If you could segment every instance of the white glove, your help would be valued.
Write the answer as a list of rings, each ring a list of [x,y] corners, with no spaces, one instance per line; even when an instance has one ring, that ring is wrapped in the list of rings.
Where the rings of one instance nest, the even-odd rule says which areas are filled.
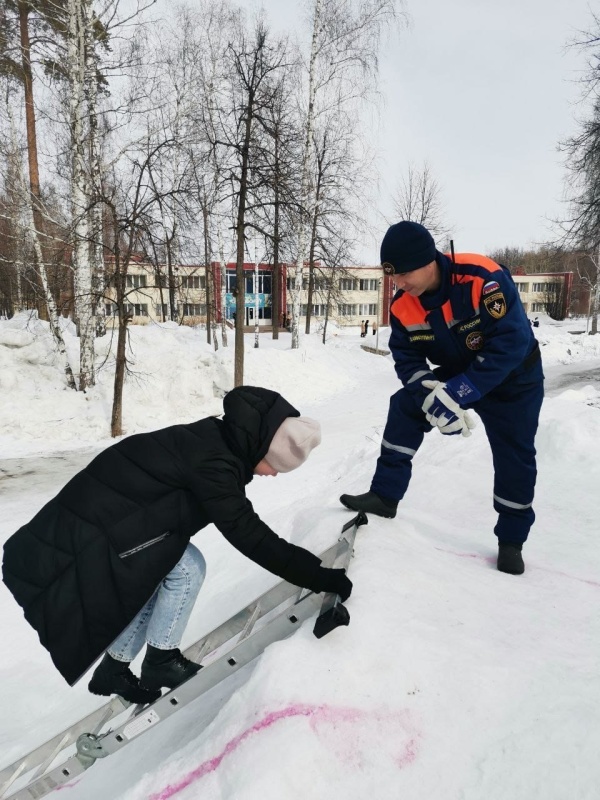
[[[426,388],[432,390],[423,401],[422,409],[430,425],[438,427],[443,434],[451,435],[460,433],[465,437],[469,436],[476,425],[475,419],[465,410],[453,398],[446,390],[446,384],[440,381],[426,380],[421,383]]]

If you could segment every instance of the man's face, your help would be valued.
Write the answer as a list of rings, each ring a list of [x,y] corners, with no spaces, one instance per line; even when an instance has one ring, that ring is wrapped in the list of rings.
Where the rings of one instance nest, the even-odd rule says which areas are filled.
[[[417,297],[425,292],[434,291],[440,287],[441,280],[439,268],[435,260],[430,263],[418,269],[403,273],[395,273],[392,279],[395,285],[412,296]]]

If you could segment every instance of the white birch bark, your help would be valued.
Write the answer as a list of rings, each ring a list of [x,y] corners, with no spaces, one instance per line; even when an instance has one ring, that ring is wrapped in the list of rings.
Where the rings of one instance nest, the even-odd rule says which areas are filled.
[[[255,248],[255,257],[254,280],[254,287],[255,301],[254,305],[255,327],[255,331],[254,348],[259,348],[259,295],[258,291],[259,287],[259,260],[256,253],[256,246]]]
[[[79,390],[84,391],[89,386],[94,384],[94,342],[95,332],[93,308],[92,273],[89,246],[89,183],[86,168],[86,133],[84,128],[85,110],[85,36],[86,18],[88,9],[86,0],[68,0],[68,16],[69,22],[67,56],[67,69],[69,77],[69,111],[71,142],[71,192],[72,244],[75,296],[75,316],[80,342]]]
[[[14,117],[10,103],[7,98],[6,108],[10,126],[10,131],[13,148],[16,155],[16,169],[19,194],[22,199],[26,222],[25,233],[31,240],[36,259],[37,268],[45,298],[51,332],[55,341],[60,362],[69,388],[76,389],[74,376],[70,366],[63,336],[60,327],[58,310],[50,288],[44,261],[43,254],[38,232],[35,226],[34,220],[33,197],[27,185],[22,163],[20,159]]]
[[[225,349],[228,345],[227,336],[226,311],[226,266],[223,241],[220,225],[217,225],[217,231],[219,255],[219,264],[221,303],[221,332],[222,344]]]
[[[297,259],[294,277],[294,287],[291,293],[292,305],[292,337],[291,345],[292,349],[299,349],[299,339],[300,301],[303,279],[303,270],[306,242],[306,224],[303,210],[309,206],[309,169],[310,149],[314,124],[314,111],[316,90],[315,79],[315,70],[319,27],[321,14],[322,0],[314,0],[314,14],[309,65],[308,106],[305,128],[305,133],[301,169],[301,181],[300,194],[301,210],[299,218],[297,239],[298,245]]]
[[[104,284],[105,278],[103,236],[103,212],[101,200],[102,184],[101,154],[98,124],[98,83],[97,79],[98,59],[94,34],[94,15],[90,0],[86,0],[87,8],[85,31],[85,93],[89,124],[90,198],[89,223],[91,269],[92,275],[92,306],[96,336],[103,336],[106,332],[106,316],[104,298]]]

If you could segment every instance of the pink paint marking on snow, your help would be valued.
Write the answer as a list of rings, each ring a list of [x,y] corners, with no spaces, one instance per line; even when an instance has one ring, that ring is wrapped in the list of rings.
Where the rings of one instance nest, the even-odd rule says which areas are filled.
[[[543,567],[534,567],[537,569],[564,577],[569,579],[589,585],[600,588],[600,582],[589,579],[581,578],[564,572]]]
[[[495,563],[495,558],[475,553],[468,553],[460,552],[449,549],[439,547],[435,547],[436,550],[457,556],[458,557],[463,558],[474,559],[483,561],[487,563]]]
[[[151,795],[148,800],[168,800],[194,782],[217,769],[225,757],[229,755],[239,747],[249,737],[269,727],[280,720],[297,716],[308,716],[315,713],[317,709],[301,705],[286,708],[269,714],[242,733],[230,740],[220,754],[204,762],[177,783],[169,785],[159,793]]]
[[[231,755],[239,746],[252,736],[265,730],[279,721],[296,717],[306,717],[310,719],[310,726],[314,730],[323,724],[352,723],[361,722],[370,717],[379,722],[384,720],[401,722],[406,727],[406,712],[400,712],[396,715],[362,711],[357,709],[343,708],[335,708],[327,706],[312,706],[304,704],[297,704],[270,713],[240,734],[229,741],[218,755],[204,762],[186,775],[179,781],[167,786],[159,792],[149,796],[147,800],[168,800],[200,779],[216,770],[227,756]],[[395,760],[398,767],[402,768],[412,763],[417,756],[417,736],[413,736],[405,746],[404,751]]]
[[[402,769],[410,765],[416,760],[418,753],[418,741],[419,737],[415,736],[406,745],[404,753],[399,756],[396,760],[397,766]]]
[[[538,570],[557,575],[579,582],[596,587],[600,588],[600,582],[590,579],[581,578],[561,571],[539,566],[529,566],[528,569]],[[494,564],[496,559],[493,557],[486,557],[479,554],[465,553],[454,551],[453,550],[439,547],[435,547],[436,550],[454,555],[461,558],[469,558],[482,560],[492,564]]]

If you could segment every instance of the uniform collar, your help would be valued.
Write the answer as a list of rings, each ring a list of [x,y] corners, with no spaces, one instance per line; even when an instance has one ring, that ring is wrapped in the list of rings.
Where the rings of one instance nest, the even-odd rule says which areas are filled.
[[[436,262],[440,270],[441,283],[439,288],[433,292],[426,292],[421,295],[419,299],[424,309],[431,310],[441,307],[448,299],[449,295],[450,281],[450,275],[452,267],[452,262],[448,257],[436,250]]]

